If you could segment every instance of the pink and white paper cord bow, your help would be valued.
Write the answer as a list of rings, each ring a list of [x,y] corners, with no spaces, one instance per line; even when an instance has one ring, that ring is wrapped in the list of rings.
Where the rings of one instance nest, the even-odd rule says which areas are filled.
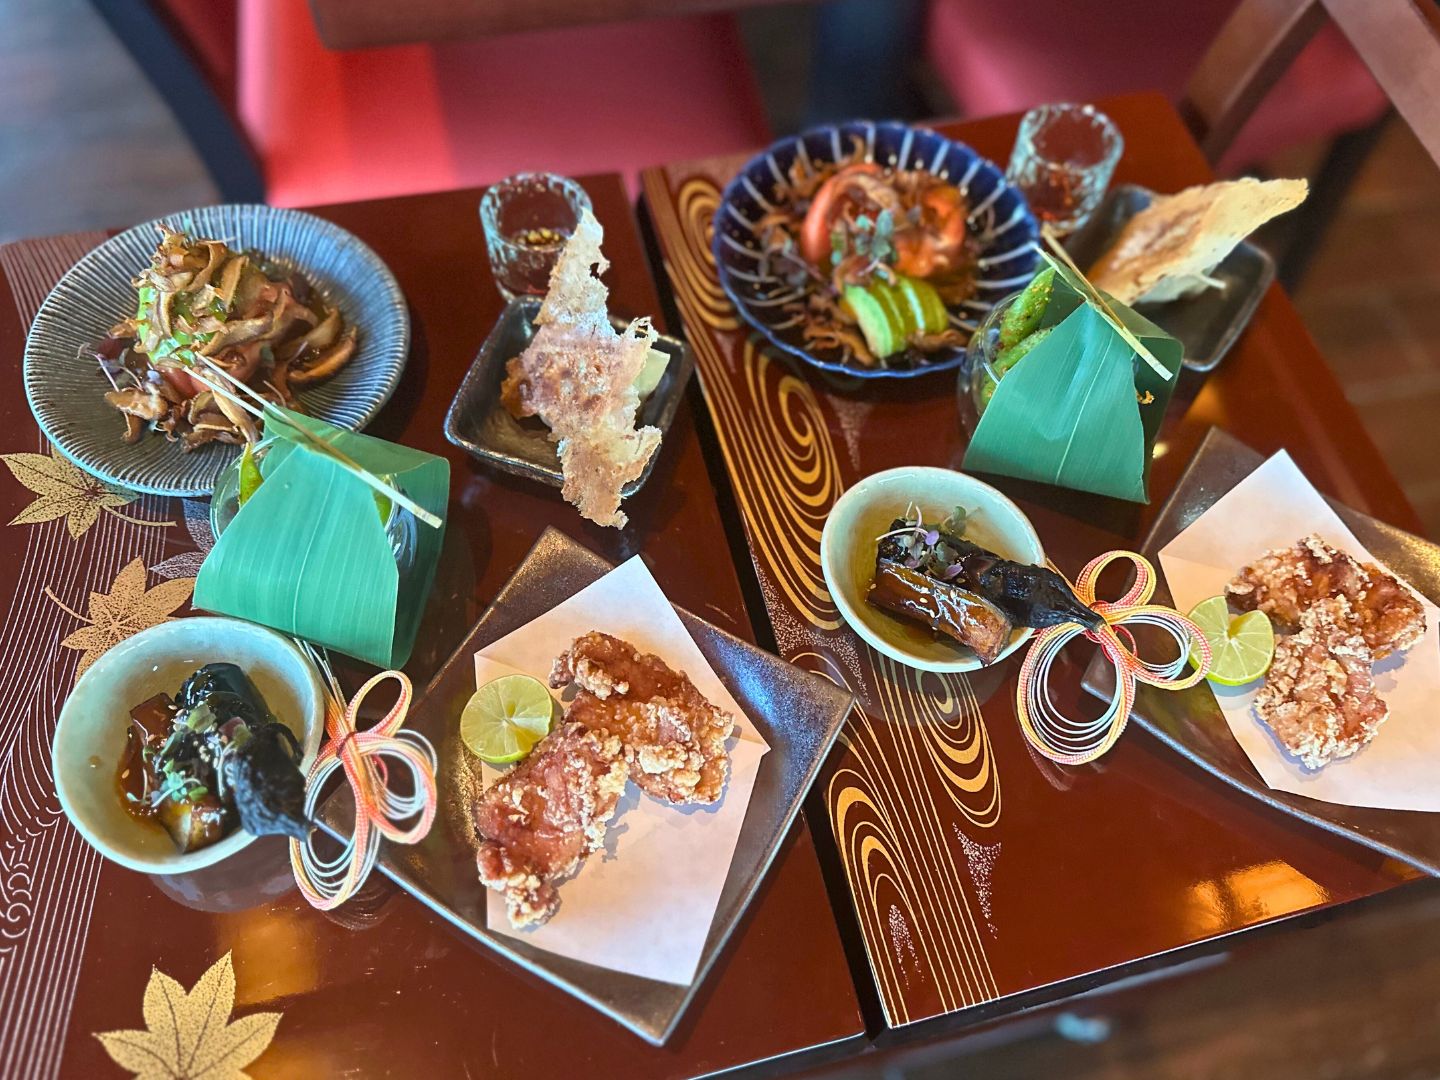
[[[382,838],[401,844],[416,844],[428,834],[437,808],[436,754],[428,740],[415,731],[401,731],[413,694],[409,678],[399,671],[385,671],[369,679],[346,706],[335,678],[323,662],[319,665],[327,680],[326,742],[307,776],[305,816],[312,821],[325,782],[336,769],[342,769],[355,801],[355,820],[351,835],[337,856],[326,860],[315,852],[313,828],[304,842],[290,840],[291,867],[302,894],[314,907],[327,911],[345,902],[364,883],[377,861]],[[357,725],[361,704],[374,688],[389,679],[401,684],[397,701],[378,723],[361,731]],[[390,767],[401,766],[412,775],[411,795],[399,795],[389,787]]]
[[[1174,691],[1197,685],[1211,669],[1211,647],[1194,622],[1165,606],[1148,603],[1154,591],[1155,572],[1148,560],[1133,552],[1111,551],[1089,562],[1074,583],[1075,595],[1105,619],[1101,627],[1093,632],[1074,622],[1041,629],[1034,637],[1021,668],[1017,690],[1017,714],[1023,732],[1033,747],[1050,759],[1063,764],[1083,764],[1097,759],[1113,746],[1126,726],[1133,706],[1137,681]],[[1076,720],[1061,713],[1051,698],[1048,685],[1052,663],[1067,644],[1081,636],[1097,643],[1116,671],[1115,692],[1106,710],[1095,720]],[[1170,636],[1179,649],[1177,658],[1161,663],[1150,663],[1135,654],[1136,643],[1126,624],[1155,626]],[[1094,586],[1101,572],[1116,560],[1129,560],[1135,567],[1135,582],[1123,596],[1113,602],[1096,599]],[[1187,674],[1183,674],[1192,657],[1197,665]]]

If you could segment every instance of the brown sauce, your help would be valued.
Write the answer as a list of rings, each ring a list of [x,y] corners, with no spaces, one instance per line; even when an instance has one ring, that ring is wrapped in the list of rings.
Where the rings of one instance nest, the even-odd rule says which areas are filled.
[[[134,817],[145,820],[154,820],[156,812],[148,797],[155,784],[155,778],[141,751],[148,745],[152,751],[159,749],[168,735],[176,708],[170,696],[162,693],[144,701],[131,710],[125,745],[116,772],[116,786],[122,806]]]

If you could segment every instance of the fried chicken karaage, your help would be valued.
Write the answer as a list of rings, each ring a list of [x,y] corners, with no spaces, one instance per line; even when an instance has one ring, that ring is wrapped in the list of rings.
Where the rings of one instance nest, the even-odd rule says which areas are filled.
[[[569,721],[545,737],[524,760],[485,791],[474,808],[474,821],[481,843],[476,856],[481,883],[503,893],[511,925],[520,927],[544,923],[560,905],[556,884],[576,871],[587,856],[601,847],[627,776],[626,756],[618,737]]]
[[[573,682],[580,688],[567,713],[567,719],[620,738],[632,778],[645,793],[672,803],[713,803],[721,797],[729,772],[729,757],[725,744],[735,725],[733,716],[711,704],[684,673],[674,671],[656,656],[641,653],[625,641],[594,631],[576,639],[570,649],[556,660],[549,683],[557,689]]]
[[[1283,630],[1298,627],[1305,611],[1319,602],[1332,597],[1344,597],[1355,626],[1376,659],[1410,648],[1422,638],[1427,627],[1423,608],[1416,595],[1386,570],[1372,563],[1361,563],[1316,535],[1309,535],[1290,547],[1271,550],[1241,571],[1226,588],[1228,602],[1243,610],[1258,609],[1268,614]]]
[[[1254,705],[1257,714],[1272,730],[1288,751],[1311,770],[1335,760],[1353,755],[1371,741],[1388,714],[1388,706],[1377,694],[1372,675],[1372,655],[1348,600],[1341,595],[1316,601],[1300,613],[1298,632],[1278,639],[1272,667]]]

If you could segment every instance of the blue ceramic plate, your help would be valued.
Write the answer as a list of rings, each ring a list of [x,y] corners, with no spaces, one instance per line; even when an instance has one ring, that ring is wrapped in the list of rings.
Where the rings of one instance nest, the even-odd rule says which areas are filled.
[[[148,264],[159,238],[154,221],[117,234],[87,254],[63,277],[43,303],[30,330],[24,354],[24,389],[41,429],[67,458],[102,480],[131,490],[173,496],[206,496],[240,448],[211,443],[190,452],[154,433],[132,445],[122,441],[123,417],[102,398],[108,386],[93,359],[77,353],[106,335],[111,326],[133,313],[136,301],[131,279]],[[397,386],[407,357],[410,337],[408,310],[396,280],[378,256],[355,236],[326,220],[301,212],[254,204],[202,207],[158,218],[198,238],[217,238],[238,249],[255,249],[280,265],[295,269],[359,331],[356,354],[336,376],[304,391],[298,397],[307,413],[355,431],[372,420]]]
[[[815,350],[804,341],[800,317],[783,309],[802,294],[773,274],[763,274],[755,223],[776,204],[776,193],[797,160],[805,171],[849,157],[857,138],[864,147],[864,160],[896,168],[926,170],[954,183],[964,192],[970,204],[969,233],[980,241],[978,289],[975,296],[950,310],[952,326],[971,332],[994,304],[1028,282],[1038,268],[1038,226],[1022,194],[1007,182],[1001,169],[966,146],[929,130],[892,122],[855,121],[811,130],[777,142],[749,162],[725,189],[714,218],[713,249],[721,286],[741,315],[778,349],[825,370],[866,378],[905,378],[958,367],[964,356],[963,347],[936,353],[920,364],[866,366],[843,361],[838,351]]]

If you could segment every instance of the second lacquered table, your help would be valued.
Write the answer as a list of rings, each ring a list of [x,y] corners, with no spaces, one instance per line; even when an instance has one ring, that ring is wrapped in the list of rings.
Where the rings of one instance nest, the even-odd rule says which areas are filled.
[[[953,377],[935,375],[898,383],[834,379],[764,351],[720,291],[710,253],[710,221],[723,186],[745,161],[743,156],[669,165],[644,174],[645,198],[740,509],[758,586],[781,655],[849,686],[859,701],[842,739],[845,749],[814,793],[812,822],[830,821],[831,886],[847,893],[872,995],[889,1038],[924,1037],[1151,968],[1172,965],[1236,932],[1381,892],[1413,875],[1381,857],[1250,801],[1134,730],[1094,765],[1066,768],[1038,757],[1023,739],[1014,716],[1016,661],[968,676],[926,674],[902,667],[864,645],[842,622],[820,575],[819,531],[834,500],[861,476],[907,463],[959,467],[965,448]],[[1285,447],[1321,489],[1384,520],[1414,528],[1414,515],[1279,287],[1272,287],[1236,348],[1209,379],[1184,374],[1157,446],[1148,507],[1004,479],[995,482],[1030,514],[1049,556],[1070,576],[1103,551],[1137,546],[1208,428],[1218,424],[1264,454]],[[1137,95],[1098,103],[1122,128],[1127,148],[1115,179],[1166,192],[1212,179],[1206,163],[1171,105],[1160,95]],[[1006,161],[1019,118],[1014,116],[940,126],[995,161]],[[1062,699],[1069,712],[1098,711],[1077,686],[1088,652],[1077,648]]]

